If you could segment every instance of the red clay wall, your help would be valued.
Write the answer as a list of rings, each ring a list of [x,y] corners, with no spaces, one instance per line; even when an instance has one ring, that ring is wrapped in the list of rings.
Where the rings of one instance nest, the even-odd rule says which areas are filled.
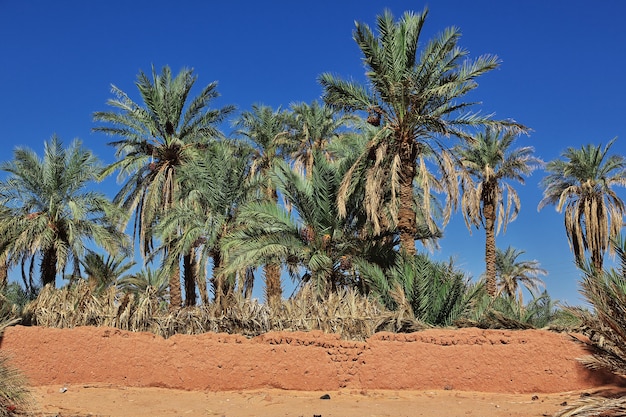
[[[73,329],[58,329],[16,326],[7,329],[0,344],[0,351],[10,355],[14,364],[26,374],[32,385],[91,383],[107,383],[120,386],[161,387],[191,390],[244,390],[270,387],[295,390],[378,389],[448,389],[492,392],[545,393],[587,389],[610,382],[600,374],[586,370],[576,359],[587,354],[583,346],[574,342],[568,335],[536,330],[524,331],[506,331],[471,329],[449,330],[428,330],[410,334],[379,333],[365,342],[343,341],[337,336],[319,332],[301,333],[271,333],[250,339],[241,336],[221,334],[179,335],[166,339],[147,333],[135,333],[109,328],[84,327]]]

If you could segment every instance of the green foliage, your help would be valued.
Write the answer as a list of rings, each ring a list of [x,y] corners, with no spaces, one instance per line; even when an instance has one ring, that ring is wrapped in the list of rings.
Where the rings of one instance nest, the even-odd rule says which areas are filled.
[[[97,292],[102,291],[108,287],[115,284],[119,279],[123,278],[125,273],[129,271],[136,263],[129,260],[122,256],[113,256],[109,255],[105,256],[96,252],[89,250],[85,257],[80,261],[83,267],[89,283],[92,288]]]
[[[14,151],[14,160],[1,164],[1,169],[9,174],[0,184],[0,235],[4,237],[0,245],[0,258],[8,260],[9,266],[22,265],[23,278],[29,292],[33,292],[34,259],[40,259],[41,285],[54,284],[57,273],[64,271],[71,263],[74,277],[80,275],[79,261],[86,251],[86,241],[90,240],[112,253],[121,253],[127,248],[128,238],[119,228],[123,216],[104,194],[86,190],[95,181],[100,170],[99,162],[91,152],[84,149],[80,141],[76,140],[66,149],[59,138],[54,136],[45,144],[43,158],[27,148],[19,148]],[[25,265],[30,276],[26,278]]]
[[[598,271],[591,262],[581,265],[581,269],[584,275],[580,283],[580,291],[593,308],[593,312],[579,308],[569,309],[581,320],[582,332],[591,339],[587,344],[592,348],[593,354],[584,360],[585,364],[594,369],[603,369],[621,376],[626,376],[626,240],[621,239],[611,241],[621,263],[618,269]]]
[[[167,301],[168,291],[168,275],[164,269],[159,269],[155,271],[148,267],[147,267],[138,272],[122,277],[117,280],[117,286],[120,291],[126,294],[130,293],[137,297],[138,297],[142,294],[149,293],[156,297],[159,303],[164,303]]]
[[[593,307],[593,311],[581,308],[569,308],[569,312],[581,321],[579,329],[589,339],[579,339],[586,344],[592,353],[588,356],[581,359],[581,362],[591,369],[597,369],[610,372],[621,377],[626,376],[626,240],[622,237],[611,240],[611,245],[617,254],[621,266],[607,270],[598,270],[595,266],[593,261],[578,264],[584,275],[580,283],[580,292]],[[626,415],[626,397],[608,398],[602,396],[590,396],[569,405],[554,416],[563,417],[581,417]]]
[[[366,24],[357,21],[353,37],[362,53],[368,82],[364,84],[341,79],[330,73],[321,74],[319,80],[324,90],[323,99],[332,107],[341,111],[368,113],[367,122],[379,130],[368,143],[346,177],[339,202],[340,213],[344,212],[346,201],[354,190],[350,183],[359,182],[366,178],[362,202],[375,234],[399,233],[403,251],[414,254],[418,227],[415,221],[421,214],[412,201],[415,182],[422,189],[426,224],[432,233],[437,227],[430,217],[429,205],[432,191],[446,193],[444,223],[448,220],[459,195],[453,157],[448,146],[440,139],[455,136],[469,138],[466,128],[505,123],[492,121],[489,115],[484,116],[470,110],[474,103],[465,101],[465,96],[477,87],[476,78],[498,67],[499,61],[496,56],[484,55],[472,61],[468,59],[468,52],[458,46],[461,33],[455,28],[448,28],[430,41],[424,42],[419,39],[429,10],[425,9],[421,13],[405,12],[397,21],[389,10],[377,17],[377,33]],[[442,176],[431,175],[437,170]]]
[[[303,177],[285,162],[276,162],[269,174],[277,189],[287,202],[287,207],[277,205],[273,202],[252,202],[241,207],[238,217],[238,225],[225,240],[228,257],[226,270],[234,271],[247,267],[257,267],[275,259],[282,261],[296,280],[312,283],[320,295],[325,295],[344,286],[356,286],[352,265],[359,259],[366,261],[393,257],[393,240],[385,241],[367,238],[358,214],[359,206],[355,205],[348,216],[340,216],[337,210],[336,199],[343,174],[341,165],[327,160],[322,153],[315,151],[311,175]]]
[[[410,306],[412,312],[417,320],[430,325],[447,326],[451,325],[464,314],[474,294],[466,276],[454,267],[453,262],[445,263],[432,261],[426,254],[418,254],[414,258],[398,257],[394,265],[385,270],[372,265],[359,264],[360,273],[372,294],[380,299],[387,308],[394,310],[402,308],[404,304]]]
[[[539,277],[541,275],[547,275],[547,271],[541,268],[539,262],[535,260],[527,261],[518,260],[519,257],[525,253],[525,251],[516,249],[510,246],[504,251],[496,249],[496,272],[498,293],[510,297],[516,298],[520,304],[523,303],[522,290],[523,285],[530,293],[534,295],[539,287],[545,285]]]
[[[117,160],[102,171],[103,177],[118,171],[120,178],[126,181],[113,200],[130,214],[134,213],[134,231],[138,236],[141,243],[139,250],[143,257],[153,253],[154,226],[180,201],[181,184],[177,174],[182,167],[200,158],[208,144],[223,137],[217,127],[234,109],[233,105],[214,110],[210,105],[218,96],[217,83],[213,82],[202,89],[198,96],[190,100],[189,96],[197,78],[190,69],[183,69],[174,77],[169,67],[165,65],[159,75],[152,67],[152,78],[143,72],[139,73],[136,84],[143,103],[136,103],[123,91],[113,85],[112,89],[116,98],[107,102],[114,110],[94,113],[94,119],[104,124],[93,129],[118,138],[109,144],[115,147]],[[182,302],[181,295],[179,270],[175,269],[170,276],[170,301],[173,308],[178,308]],[[168,245],[163,245],[161,253],[164,258],[172,255]],[[166,240],[174,239],[173,235]]]
[[[506,329],[552,328],[558,330],[575,328],[578,321],[564,310],[559,307],[557,302],[553,300],[546,291],[537,296],[533,294],[533,299],[525,305],[521,304],[519,300],[514,297],[507,296],[502,294],[494,298],[488,295],[483,286],[478,286],[476,295],[466,313],[456,324],[463,327],[472,327]]]
[[[31,294],[25,290],[22,286],[15,282],[11,282],[4,287],[0,292],[0,321],[4,317],[14,317],[19,316],[28,302],[36,298],[36,294]]]

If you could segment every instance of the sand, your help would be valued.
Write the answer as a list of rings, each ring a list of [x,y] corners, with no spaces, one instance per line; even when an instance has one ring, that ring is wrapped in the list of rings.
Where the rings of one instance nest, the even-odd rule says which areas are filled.
[[[300,333],[271,333],[250,339],[241,336],[221,334],[179,335],[166,339],[145,333],[133,333],[110,328],[53,329],[17,326],[6,329],[0,348],[29,379],[37,415],[79,416],[324,416],[549,416],[587,394],[621,394],[621,381],[584,368],[576,359],[589,353],[569,335],[539,330],[513,331],[470,329],[448,330],[428,330],[410,334],[379,333],[364,342],[347,341],[320,332]],[[331,399],[320,399],[326,393]]]

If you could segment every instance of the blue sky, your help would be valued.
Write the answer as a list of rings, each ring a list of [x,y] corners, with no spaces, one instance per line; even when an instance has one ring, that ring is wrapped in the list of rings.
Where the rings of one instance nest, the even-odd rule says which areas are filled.
[[[375,17],[387,7],[398,17],[406,10],[421,11],[427,3],[416,1],[228,1],[61,1],[0,0],[0,139],[3,146],[0,160],[10,160],[15,146],[27,146],[41,153],[44,141],[56,133],[67,143],[78,137],[106,163],[113,162],[113,148],[106,146],[109,138],[93,132],[92,112],[108,109],[105,103],[111,97],[110,84],[114,84],[138,100],[134,83],[138,72],[169,65],[175,73],[184,67],[194,68],[198,77],[197,88],[218,80],[221,96],[214,105],[232,104],[245,111],[255,103],[286,107],[293,102],[310,102],[322,96],[317,77],[324,72],[333,72],[345,78],[364,79],[361,55],[351,36],[355,19],[375,26]],[[463,34],[460,45],[470,51],[471,58],[486,53],[499,55],[502,67],[478,79],[480,85],[471,98],[483,103],[478,108],[499,118],[512,118],[532,129],[531,136],[518,139],[518,146],[535,146],[536,155],[548,162],[569,146],[579,147],[587,143],[604,144],[618,136],[612,152],[626,154],[626,87],[625,79],[626,49],[626,2],[611,0],[599,2],[529,0],[525,1],[441,0],[428,3],[430,11],[422,37],[424,41],[449,26],[458,26]],[[574,265],[563,228],[563,217],[550,207],[536,212],[541,193],[538,183],[545,173],[537,170],[518,191],[523,202],[520,216],[497,241],[500,248],[510,245],[526,251],[524,260],[537,259],[550,274],[544,279],[553,298],[573,304],[580,303],[577,282],[580,276]],[[476,229],[471,236],[458,212],[447,227],[436,258],[454,258],[459,266],[476,277],[483,271],[484,233]],[[115,181],[96,186],[113,196]]]

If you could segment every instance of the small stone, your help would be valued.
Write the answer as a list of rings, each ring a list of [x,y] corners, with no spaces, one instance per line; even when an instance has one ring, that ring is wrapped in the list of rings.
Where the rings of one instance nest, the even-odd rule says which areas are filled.
[[[329,394],[325,394],[321,396],[320,399],[324,400],[328,400],[332,398],[330,396]]]
[[[540,398],[536,395],[535,395],[534,396],[533,395],[531,399],[532,401],[536,401]]]
[[[68,390],[67,387],[63,387],[61,388],[60,388],[59,392],[62,393],[68,392],[66,391]]]
[[[560,406],[567,406],[568,405],[567,401],[565,401],[561,403]]]

